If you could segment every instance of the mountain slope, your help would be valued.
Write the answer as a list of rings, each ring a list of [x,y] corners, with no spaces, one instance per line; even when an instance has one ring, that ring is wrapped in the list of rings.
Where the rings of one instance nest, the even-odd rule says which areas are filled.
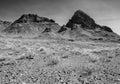
[[[67,32],[69,36],[69,38],[70,38],[78,40],[94,40],[98,41],[96,40],[103,41],[118,41],[120,40],[120,36],[113,32],[112,29],[106,26],[101,26],[95,23],[94,19],[93,19],[88,15],[82,11],[81,10],[77,10],[67,24],[63,27],[61,27],[60,31],[58,32],[64,36],[66,35]],[[62,31],[63,29],[64,31]],[[62,33],[64,32],[64,34]],[[66,33],[65,32],[66,30]]]
[[[13,22],[13,23],[3,30],[1,31],[3,32],[10,36],[11,34],[14,35],[18,35],[22,36],[26,35],[30,37],[35,35],[36,37],[34,38],[40,38],[38,37],[47,38],[58,38],[79,40],[90,41],[110,41],[119,42],[120,40],[120,36],[113,32],[112,29],[106,26],[101,26],[97,24],[96,23],[94,19],[82,11],[81,10],[77,10],[72,17],[68,22],[67,24],[61,27],[59,24],[55,23],[55,21],[51,19],[44,17],[39,17],[38,15],[34,14],[23,14],[20,18]]]
[[[3,31],[3,32],[15,34],[39,34],[43,32],[46,28],[50,28],[52,32],[54,32],[59,31],[57,30],[61,27],[56,23],[55,22],[54,20],[43,17],[39,17],[38,15],[32,14],[25,14],[23,15],[22,15],[19,19],[14,22],[8,27]]]
[[[11,22],[5,21],[0,20],[0,32],[6,28],[7,27],[11,25]]]

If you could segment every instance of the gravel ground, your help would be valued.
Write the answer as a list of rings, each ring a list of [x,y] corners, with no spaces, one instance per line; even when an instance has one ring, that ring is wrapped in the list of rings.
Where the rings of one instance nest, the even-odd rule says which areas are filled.
[[[116,43],[104,43],[84,42],[73,42],[61,41],[37,40],[23,39],[25,40],[19,39],[0,39],[0,84],[120,84],[120,45]]]

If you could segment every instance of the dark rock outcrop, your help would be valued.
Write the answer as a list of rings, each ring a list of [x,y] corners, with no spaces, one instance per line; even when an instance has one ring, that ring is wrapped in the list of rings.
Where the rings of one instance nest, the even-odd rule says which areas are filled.
[[[43,33],[47,32],[51,32],[51,28],[46,28],[43,32]]]
[[[108,32],[113,32],[111,28],[106,26],[102,26],[102,28],[101,29]]]
[[[58,32],[59,33],[67,30],[68,29],[64,26],[66,25],[63,25]]]
[[[72,29],[72,28],[74,24],[78,24],[82,26],[83,28],[87,28],[94,29],[96,25],[94,20],[89,16],[87,14],[80,10],[77,10],[69,21],[66,25],[66,27],[68,27]]]

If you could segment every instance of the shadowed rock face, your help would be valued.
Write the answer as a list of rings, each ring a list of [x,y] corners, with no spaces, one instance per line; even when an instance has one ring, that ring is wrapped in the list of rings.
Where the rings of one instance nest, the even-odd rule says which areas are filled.
[[[68,29],[64,26],[66,25],[63,25],[58,32],[59,33],[67,30]]]
[[[102,26],[102,28],[104,31],[113,32],[112,29],[106,26]]]
[[[72,30],[72,28],[74,24],[78,24],[82,26],[83,28],[86,27],[91,28],[89,29],[94,29],[96,25],[94,20],[89,16],[87,14],[80,10],[77,10],[69,21],[66,25],[66,27],[70,27]]]
[[[51,28],[46,28],[43,32],[43,33],[48,32],[52,31],[51,30]]]

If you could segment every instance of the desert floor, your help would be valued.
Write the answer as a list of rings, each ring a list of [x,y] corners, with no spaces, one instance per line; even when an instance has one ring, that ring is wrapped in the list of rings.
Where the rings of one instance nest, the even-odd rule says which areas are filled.
[[[120,84],[120,44],[116,43],[110,43],[80,42],[73,42],[49,40],[40,40],[20,39],[0,39],[0,84]]]

